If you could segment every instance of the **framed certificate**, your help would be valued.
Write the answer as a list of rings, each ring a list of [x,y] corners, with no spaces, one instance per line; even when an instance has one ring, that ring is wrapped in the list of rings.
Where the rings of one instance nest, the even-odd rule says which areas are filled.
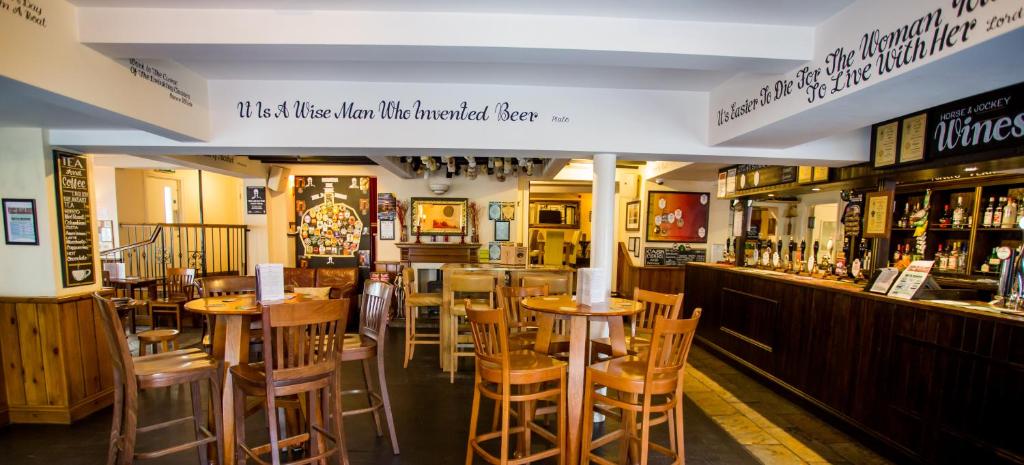
[[[925,156],[927,113],[920,114],[902,119],[901,127],[901,131],[899,157],[899,163],[901,164],[923,160]]]
[[[885,238],[889,237],[891,225],[892,210],[894,199],[894,195],[892,191],[887,191],[883,192],[871,192],[866,194],[865,203],[864,225],[863,236],[866,238]]]
[[[873,166],[877,168],[895,165],[897,156],[899,129],[899,121],[892,121],[892,122],[875,126],[872,142],[872,150]]]
[[[15,245],[39,245],[38,229],[37,225],[35,199],[2,199],[3,222],[6,244]]]

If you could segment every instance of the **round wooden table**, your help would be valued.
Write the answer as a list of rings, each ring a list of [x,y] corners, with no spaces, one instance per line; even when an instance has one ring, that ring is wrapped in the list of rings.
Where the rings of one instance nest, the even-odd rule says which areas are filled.
[[[571,295],[553,295],[523,298],[522,307],[537,313],[539,328],[535,348],[538,352],[549,353],[549,347],[555,319],[568,319],[570,323],[570,346],[568,366],[567,393],[568,432],[567,437],[568,463],[572,465],[579,463],[580,455],[585,372],[588,363],[587,342],[590,338],[588,323],[592,321],[607,322],[609,327],[609,334],[613,355],[618,356],[627,354],[623,317],[638,313],[643,307],[632,300],[613,298],[605,304],[592,307],[578,304]]]
[[[212,356],[225,364],[222,399],[223,421],[223,451],[217,451],[223,459],[221,463],[228,465],[234,463],[235,436],[233,387],[228,371],[229,367],[248,362],[249,354],[250,321],[254,317],[259,317],[261,313],[254,295],[228,295],[224,296],[201,298],[190,301],[185,304],[185,310],[213,317],[215,321],[212,337]],[[305,301],[310,299],[300,295],[287,294],[287,299],[278,303],[292,304]]]

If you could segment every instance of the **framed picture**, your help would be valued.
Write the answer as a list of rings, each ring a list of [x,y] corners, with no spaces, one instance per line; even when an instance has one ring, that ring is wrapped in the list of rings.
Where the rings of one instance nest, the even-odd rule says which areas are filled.
[[[501,242],[505,242],[510,241],[510,221],[495,221],[495,228],[494,233],[495,241]]]
[[[640,244],[640,238],[638,237],[634,237],[629,239],[631,240],[633,249],[632,250],[634,257],[635,257],[639,258],[640,256],[641,251]]]
[[[883,192],[870,192],[866,194],[863,236],[866,238],[888,238],[891,227],[892,211],[894,200],[894,193],[891,191]]]
[[[456,236],[465,234],[468,230],[467,223],[468,199],[445,199],[423,198],[411,198],[411,219],[412,233],[416,234],[418,226],[420,235],[429,236]]]
[[[699,192],[649,191],[646,221],[646,242],[688,242],[707,243],[710,193]]]
[[[38,229],[36,217],[35,199],[2,199],[3,221],[6,244],[15,245],[39,245]]]
[[[640,213],[641,201],[637,200],[626,203],[626,222],[625,231],[639,231],[641,226],[641,218]]]
[[[637,252],[639,246],[640,240],[639,242],[639,237],[628,237],[627,248],[629,252]]]
[[[395,240],[395,221],[391,220],[381,220],[379,223],[379,240]]]

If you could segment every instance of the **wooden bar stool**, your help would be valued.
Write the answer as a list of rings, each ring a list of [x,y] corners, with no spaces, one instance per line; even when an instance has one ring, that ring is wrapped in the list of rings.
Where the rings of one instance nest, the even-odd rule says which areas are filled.
[[[261,464],[281,465],[281,449],[307,444],[308,457],[289,463],[298,464],[325,463],[327,458],[334,456],[342,463],[347,463],[342,422],[339,377],[340,368],[339,357],[343,341],[348,305],[347,298],[261,306],[264,340],[267,344],[266,362],[235,365],[230,370],[234,387],[234,412],[236,445],[234,453],[237,463],[243,463],[250,458]],[[278,397],[308,396],[308,424],[305,432],[282,438],[277,412]],[[245,396],[263,397],[270,443],[251,448],[245,444],[244,420],[246,411]],[[269,461],[260,457],[270,455]]]
[[[535,287],[547,285],[550,294],[571,294],[568,278],[565,274],[561,273],[557,274],[551,273],[534,273],[530,274],[522,274],[520,280],[520,286],[525,287]]]
[[[604,465],[615,463],[595,454],[595,450],[618,439],[621,440],[619,461],[623,462],[630,448],[638,445],[640,453],[640,465],[647,465],[651,448],[672,458],[672,465],[685,463],[682,404],[684,368],[700,317],[701,309],[696,308],[691,319],[669,319],[662,316],[655,317],[649,349],[641,356],[631,355],[600,362],[587,367],[585,381],[581,464],[586,465],[592,461]],[[620,424],[622,428],[595,439],[591,438],[593,428],[592,415],[597,403],[621,411]],[[670,448],[650,442],[650,427],[668,422],[670,437]],[[620,393],[618,398],[596,391],[603,386]],[[637,415],[641,417],[639,423],[635,420]],[[657,419],[651,414],[661,414]],[[639,436],[636,430],[639,424]]]
[[[440,333],[430,333],[420,332],[415,325],[421,308],[430,307],[440,307],[442,303],[442,295],[438,293],[424,293],[418,292],[418,287],[415,279],[416,271],[410,267],[406,267],[402,270],[404,298],[405,333],[405,348],[403,365],[406,369],[414,354],[416,345],[440,345]]]
[[[177,350],[153,355],[135,357],[131,356],[117,311],[112,301],[94,292],[93,296],[98,306],[104,333],[112,355],[114,386],[113,417],[106,465],[127,465],[139,460],[157,458],[196,447],[200,464],[208,465],[207,444],[216,443],[219,451],[222,447],[221,386],[221,364],[198,349]],[[174,386],[188,383],[190,387],[193,415],[143,427],[138,426],[139,390]],[[148,452],[137,452],[135,448],[137,434],[155,431],[189,422],[194,423],[195,440]],[[209,431],[200,393],[200,384],[205,381],[209,384],[216,433]]]
[[[473,341],[469,329],[463,330],[464,325],[460,326],[460,322],[466,317],[464,301],[466,296],[474,296],[473,303],[490,308],[495,308],[496,287],[497,277],[489,273],[460,273],[451,276],[449,301],[451,306],[449,313],[450,320],[448,337],[449,345],[450,375],[450,382],[454,383],[455,374],[458,368],[458,357],[475,357],[475,352],[468,349],[459,350],[460,344],[464,347],[469,346]],[[485,294],[487,298],[479,298]]]
[[[158,298],[152,297],[149,302],[152,310],[152,327],[156,328],[159,316],[172,316],[174,323],[174,329],[181,331],[181,316],[184,310],[185,303],[194,299],[194,287],[195,269],[189,268],[167,268],[164,283],[163,297]]]
[[[510,350],[507,325],[503,312],[498,309],[473,309],[471,300],[466,299],[465,306],[468,320],[473,334],[476,357],[474,392],[465,465],[470,465],[477,454],[489,463],[515,465],[537,461],[557,455],[560,465],[565,460],[566,408],[565,401],[566,363],[530,350]],[[493,400],[498,404],[500,413],[500,427],[483,434],[477,434],[481,397]],[[553,434],[534,422],[534,402],[551,400],[557,407],[557,434]],[[536,453],[532,451],[531,437],[534,433],[551,443],[552,447]],[[510,443],[512,434],[521,434],[519,458],[510,459]],[[499,440],[499,453],[497,457],[484,450],[482,444],[495,439]],[[512,402],[524,404],[515,427],[511,426]]]
[[[626,335],[626,344],[629,351],[634,354],[645,351],[649,348],[655,320],[659,317],[670,319],[677,319],[682,309],[684,294],[666,294],[634,288],[633,300],[643,305],[643,310],[633,316],[630,320],[630,333]],[[612,352],[609,338],[594,338],[592,342],[593,351],[611,356]]]
[[[139,356],[147,355],[147,346],[150,346],[154,354],[176,350],[176,341],[180,331],[173,329],[155,329],[153,330],[148,330],[137,333],[139,345]]]
[[[346,336],[342,354],[342,362],[357,361],[362,362],[365,389],[350,390],[342,393],[346,395],[355,394],[366,396],[369,406],[364,408],[344,411],[343,416],[372,413],[374,418],[378,436],[383,436],[380,411],[383,410],[389,433],[393,451],[396,456],[400,453],[396,435],[392,411],[385,374],[384,359],[384,350],[388,321],[388,311],[391,299],[394,294],[394,286],[378,281],[366,281],[360,301],[360,310],[359,334]],[[378,390],[372,388],[370,359],[376,359],[378,378]]]
[[[498,286],[497,291],[498,307],[504,312],[509,331],[509,345],[512,350],[530,349],[535,345],[538,327],[535,314],[521,307],[521,300],[526,297],[541,296],[548,295],[548,284],[533,287],[520,287]]]
[[[195,286],[198,290],[200,297],[216,297],[232,295],[248,295],[256,293],[256,280],[254,276],[215,276],[195,279]],[[262,320],[254,319],[250,324],[250,343],[258,354],[262,337]],[[212,343],[215,321],[212,317],[207,316],[203,329],[201,340],[204,347],[212,350]]]

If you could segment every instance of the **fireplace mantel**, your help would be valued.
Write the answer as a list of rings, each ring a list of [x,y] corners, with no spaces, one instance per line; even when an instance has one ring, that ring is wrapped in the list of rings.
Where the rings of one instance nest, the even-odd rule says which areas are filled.
[[[433,242],[427,242],[419,243],[410,242],[395,244],[400,250],[400,260],[405,265],[416,263],[478,263],[478,250],[482,244],[477,243]]]

